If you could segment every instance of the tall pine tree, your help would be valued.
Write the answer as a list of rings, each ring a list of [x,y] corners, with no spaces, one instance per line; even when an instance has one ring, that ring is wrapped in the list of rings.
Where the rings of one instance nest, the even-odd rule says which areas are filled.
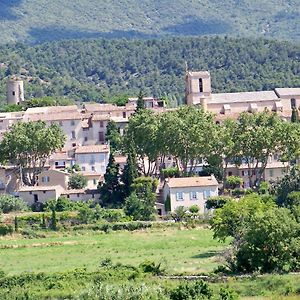
[[[107,166],[105,175],[104,176],[104,181],[103,185],[99,188],[100,196],[100,201],[102,205],[102,206],[112,208],[118,208],[121,206],[123,198],[122,195],[121,188],[119,180],[119,165],[115,163],[115,161],[113,153],[111,153],[109,158],[109,162]]]

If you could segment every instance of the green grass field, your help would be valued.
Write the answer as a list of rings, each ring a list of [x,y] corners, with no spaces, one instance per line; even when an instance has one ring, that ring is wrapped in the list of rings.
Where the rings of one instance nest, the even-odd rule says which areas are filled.
[[[219,263],[220,256],[218,254],[225,248],[227,244],[220,243],[212,238],[212,232],[208,229],[198,228],[200,229],[180,230],[173,228],[166,229],[155,229],[150,230],[129,232],[125,231],[119,232],[112,232],[108,234],[103,233],[89,232],[69,234],[55,233],[46,238],[30,239],[25,239],[18,236],[2,238],[0,241],[0,267],[5,273],[10,275],[17,274],[24,272],[53,272],[71,270],[75,268],[84,267],[91,271],[95,270],[99,265],[100,261],[106,258],[111,258],[114,263],[120,263],[133,265],[137,265],[146,260],[151,260],[156,262],[163,261],[167,263],[167,270],[169,274],[180,273],[197,274],[203,272],[211,272]]]

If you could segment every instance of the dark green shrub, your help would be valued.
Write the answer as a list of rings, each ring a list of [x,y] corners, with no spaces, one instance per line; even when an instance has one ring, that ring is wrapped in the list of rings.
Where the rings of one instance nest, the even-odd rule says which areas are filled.
[[[14,228],[10,225],[8,225],[0,224],[0,236],[3,236],[8,234],[12,234],[14,230],[12,229]]]
[[[235,300],[239,299],[239,297],[237,293],[229,288],[222,287],[220,290],[219,297],[220,300]]]
[[[223,207],[227,202],[231,200],[231,198],[227,196],[216,196],[214,197],[210,197],[206,202],[206,208],[209,209],[215,209]]]
[[[154,275],[163,275],[165,271],[164,267],[163,269],[161,263],[156,264],[154,261],[143,261],[145,262],[141,263],[139,267],[141,268],[144,273],[150,273]]]
[[[212,292],[208,285],[208,284],[201,280],[200,281],[192,282],[186,282],[182,283],[177,287],[170,292],[170,299],[173,300],[185,300],[189,299],[193,300],[204,299],[211,299],[212,297]]]

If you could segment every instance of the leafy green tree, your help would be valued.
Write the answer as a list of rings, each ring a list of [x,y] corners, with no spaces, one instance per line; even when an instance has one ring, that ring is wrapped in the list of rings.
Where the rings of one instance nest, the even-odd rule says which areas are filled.
[[[144,177],[140,177],[135,179],[133,185],[132,184],[133,192],[125,199],[124,210],[127,216],[132,216],[134,220],[145,220],[143,221],[152,220],[155,218],[155,208],[156,196],[155,192],[154,192],[156,188],[157,182],[151,178]]]
[[[290,159],[292,155],[295,155],[295,152],[299,151],[299,132],[287,122],[283,121],[277,114],[265,110],[264,112],[256,113],[242,113],[238,119],[237,126],[235,133],[236,140],[235,145],[235,152],[238,160],[235,164],[239,165],[245,163],[249,171],[248,176],[249,183],[251,188],[258,187],[262,179],[270,155],[276,153],[282,156],[285,156]]]
[[[121,150],[122,142],[122,138],[119,132],[116,122],[110,120],[107,125],[106,139],[110,144],[110,148],[112,152],[114,152],[120,150]]]
[[[217,196],[213,197],[210,197],[206,202],[206,208],[209,209],[215,209],[222,208],[228,201],[232,201],[232,198],[231,198],[227,196]]]
[[[4,163],[8,162],[15,166],[16,170],[16,174],[20,177],[24,184],[32,186],[36,184],[37,179],[37,175],[41,173],[47,160],[53,152],[63,147],[65,142],[65,136],[61,128],[56,124],[52,124],[47,127],[45,122],[39,121],[37,122],[21,122],[13,124],[10,130],[5,133],[0,144],[0,162]]]
[[[257,271],[264,272],[279,272],[300,271],[300,263],[299,259],[300,255],[300,224],[296,220],[292,213],[288,209],[280,208],[273,208],[261,214],[255,214],[253,218],[248,219],[242,241],[235,251],[236,263],[236,267],[237,271],[247,272],[253,272]]]
[[[107,166],[105,175],[104,176],[104,182],[100,188],[99,189],[100,195],[100,199],[102,206],[112,208],[117,208],[121,206],[123,201],[123,198],[121,190],[120,182],[119,165],[115,163],[115,161],[113,153],[110,153],[109,161]]]
[[[276,206],[272,198],[264,198],[255,193],[247,195],[238,201],[232,200],[227,201],[222,207],[223,208],[216,209],[214,217],[211,221],[211,225],[214,232],[214,237],[224,241],[227,237],[231,237],[239,239],[243,235],[247,222],[253,218],[257,214],[262,214]]]
[[[243,183],[243,179],[241,177],[237,176],[228,176],[226,180],[226,186],[230,189],[240,188],[241,187]]]
[[[204,110],[189,106],[182,106],[178,110],[167,112],[162,116],[158,132],[158,142],[164,144],[156,150],[159,153],[164,152],[176,158],[180,161],[183,173],[186,175],[191,175],[195,172],[195,168],[200,158],[207,157],[210,152],[211,146],[210,146],[213,142],[212,133],[214,129],[214,123],[212,115],[203,111]]]
[[[14,196],[3,194],[4,195],[0,195],[0,211],[4,213],[7,213],[15,211],[24,211],[28,209],[28,206],[22,199],[14,197]]]
[[[133,147],[136,153],[139,162],[141,166],[141,172],[146,176],[151,176],[155,174],[157,170],[157,166],[156,162],[160,154],[160,144],[161,140],[159,135],[160,123],[160,116],[156,114],[152,111],[144,109],[140,111],[132,116],[129,121],[128,127],[126,133],[125,141],[125,145],[129,145]]]
[[[73,173],[69,178],[69,180],[68,185],[69,189],[84,189],[87,185],[87,179],[82,174],[78,173]]]
[[[52,209],[51,212],[51,229],[55,231],[59,228],[57,228],[57,223],[58,221],[56,216],[56,212],[55,209]]]

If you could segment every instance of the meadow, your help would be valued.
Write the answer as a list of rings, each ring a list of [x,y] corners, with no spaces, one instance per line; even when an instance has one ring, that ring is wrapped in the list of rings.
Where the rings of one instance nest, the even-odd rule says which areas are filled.
[[[166,266],[168,274],[197,274],[210,272],[220,264],[220,253],[229,243],[221,243],[212,238],[212,232],[208,229],[203,228],[193,229],[186,229],[169,228],[165,229],[151,229],[140,231],[121,231],[106,233],[87,231],[68,233],[49,233],[43,238],[26,239],[16,235],[0,239],[0,269],[10,276],[26,272],[60,272],[84,267],[89,271],[95,271],[102,260],[109,258],[115,263],[128,264],[136,266],[147,260],[161,262]]]

